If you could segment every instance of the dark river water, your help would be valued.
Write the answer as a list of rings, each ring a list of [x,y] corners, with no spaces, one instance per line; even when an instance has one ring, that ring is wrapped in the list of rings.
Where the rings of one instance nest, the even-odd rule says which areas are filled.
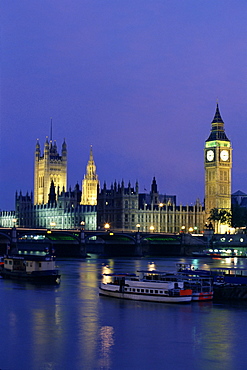
[[[182,304],[169,304],[128,301],[104,297],[97,295],[101,272],[135,272],[139,269],[145,269],[152,265],[160,270],[165,269],[173,271],[177,262],[191,262],[197,267],[208,268],[212,266],[231,266],[246,267],[247,263],[246,259],[212,259],[208,258],[194,259],[166,258],[130,258],[103,259],[93,255],[89,258],[80,260],[57,260],[62,276],[60,287],[40,286],[0,279],[0,366],[0,370],[37,369],[47,370],[68,369],[197,369],[235,369],[247,369],[247,303],[219,304],[209,302]]]

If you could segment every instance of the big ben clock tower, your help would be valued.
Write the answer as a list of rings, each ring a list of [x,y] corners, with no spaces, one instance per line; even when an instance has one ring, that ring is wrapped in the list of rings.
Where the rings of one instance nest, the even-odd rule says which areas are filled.
[[[212,209],[215,208],[221,210],[231,211],[231,179],[232,157],[232,149],[230,140],[227,137],[225,133],[224,124],[220,114],[218,103],[217,103],[215,115],[212,124],[211,131],[209,137],[206,141],[204,150],[205,154],[204,160],[205,170],[205,207],[206,217],[208,217]],[[227,230],[227,225],[220,225],[220,230],[215,230],[218,232],[223,233]]]

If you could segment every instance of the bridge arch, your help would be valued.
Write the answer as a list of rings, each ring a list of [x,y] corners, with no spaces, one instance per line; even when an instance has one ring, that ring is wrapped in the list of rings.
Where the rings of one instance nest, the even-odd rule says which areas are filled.
[[[0,238],[1,236],[9,240],[10,242],[11,240],[11,235],[9,235],[6,233],[0,231]]]
[[[136,236],[133,236],[126,233],[114,232],[107,232],[98,231],[93,232],[91,231],[89,232],[85,231],[84,234],[84,239],[87,244],[88,241],[89,243],[91,238],[96,237],[100,239],[104,242],[106,243],[109,242],[118,242],[122,243],[126,242],[132,244],[136,244],[137,241]]]

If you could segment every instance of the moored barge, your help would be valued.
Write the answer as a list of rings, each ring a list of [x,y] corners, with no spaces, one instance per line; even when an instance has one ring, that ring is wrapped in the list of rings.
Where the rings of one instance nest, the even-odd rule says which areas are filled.
[[[59,271],[56,267],[55,262],[55,256],[46,254],[44,255],[22,255],[18,254],[16,255],[9,255],[4,257],[4,264],[0,272],[0,275],[5,279],[25,280],[38,283],[51,284],[60,284],[60,275]]]

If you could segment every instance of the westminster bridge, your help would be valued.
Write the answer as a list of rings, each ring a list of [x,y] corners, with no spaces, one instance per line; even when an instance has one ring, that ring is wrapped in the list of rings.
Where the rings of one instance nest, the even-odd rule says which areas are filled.
[[[8,251],[16,252],[16,250],[30,252],[41,251],[54,249],[57,257],[86,257],[88,253],[96,254],[106,256],[165,256],[188,256],[195,252],[200,252],[211,247],[218,248],[240,248],[243,254],[247,254],[247,234],[223,235],[208,235],[204,234],[196,235],[184,233],[176,234],[158,233],[152,232],[148,233],[139,231],[135,232],[131,232],[107,230],[90,231],[81,229],[71,230],[14,228],[0,228],[0,254],[3,255]]]

